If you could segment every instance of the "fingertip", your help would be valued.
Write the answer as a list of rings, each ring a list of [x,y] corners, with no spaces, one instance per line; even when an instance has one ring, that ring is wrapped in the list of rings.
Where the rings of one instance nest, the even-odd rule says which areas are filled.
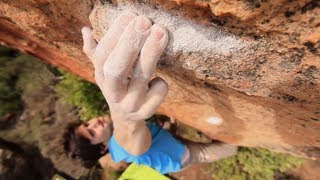
[[[91,58],[91,56],[97,45],[97,43],[93,37],[92,32],[93,31],[92,28],[86,26],[81,29],[83,42],[83,50],[86,55],[90,58]]]
[[[133,12],[129,10],[126,10],[122,12],[121,13],[114,22],[119,24],[117,25],[122,28],[123,31],[124,29],[133,19],[137,17],[137,16],[138,15]]]
[[[136,17],[138,15],[136,13],[130,10],[127,10],[123,11],[120,15],[121,20],[126,21],[130,21]]]
[[[159,41],[167,36],[168,32],[166,28],[158,24],[154,24],[151,29],[151,35],[155,40]]]
[[[83,26],[85,27],[82,27],[81,31],[83,35],[91,34],[92,30],[93,29],[87,26]]]
[[[133,21],[134,25],[133,26],[135,31],[139,33],[145,32],[151,28],[152,26],[152,22],[148,17],[141,15],[142,16],[137,16]]]
[[[157,89],[162,92],[166,94],[168,90],[168,84],[165,80],[160,77],[156,77],[152,80],[151,81],[149,85],[150,88],[153,88]]]

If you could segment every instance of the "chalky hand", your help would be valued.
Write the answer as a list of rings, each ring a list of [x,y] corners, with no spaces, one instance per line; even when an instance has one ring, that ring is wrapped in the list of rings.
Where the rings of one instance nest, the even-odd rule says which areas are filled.
[[[130,12],[124,12],[118,17],[98,44],[92,37],[92,29],[83,27],[82,31],[84,43],[83,49],[86,54],[91,60],[95,69],[95,79],[109,105],[112,120],[114,129],[113,134],[117,143],[129,153],[136,156],[141,154],[147,151],[151,144],[151,135],[146,125],[144,120],[153,115],[156,109],[163,100],[168,91],[168,85],[164,80],[158,77],[151,80],[153,74],[157,63],[168,42],[168,36],[166,30],[157,24],[152,25],[151,21],[147,18],[142,16],[137,16]]]
[[[91,60],[95,69],[95,79],[110,107],[111,117],[113,121],[135,121],[144,120],[152,116],[156,109],[163,100],[168,90],[167,83],[162,79],[158,77],[151,80],[153,74],[158,60],[167,45],[168,37],[166,30],[157,24],[152,25],[148,18],[141,16],[137,16],[130,12],[124,12],[116,19],[107,32],[98,44],[92,37],[92,30],[86,27],[82,29],[84,44],[83,49],[86,54]]]

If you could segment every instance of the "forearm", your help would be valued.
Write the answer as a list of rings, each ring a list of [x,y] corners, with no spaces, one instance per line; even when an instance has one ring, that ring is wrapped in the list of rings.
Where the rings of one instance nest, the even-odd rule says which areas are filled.
[[[116,140],[118,144],[130,154],[137,156],[142,154],[148,150],[151,144],[151,140],[152,140],[150,132],[144,121],[131,122],[121,121],[113,121],[114,131],[113,133]]]

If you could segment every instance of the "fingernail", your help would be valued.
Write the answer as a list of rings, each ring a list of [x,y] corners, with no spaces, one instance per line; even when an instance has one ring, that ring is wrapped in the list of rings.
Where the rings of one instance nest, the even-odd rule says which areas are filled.
[[[124,11],[120,16],[120,18],[121,22],[122,22],[127,25],[132,19],[135,19],[133,18],[137,16],[132,12],[130,11]]]
[[[165,34],[165,30],[164,32],[163,28],[155,26],[152,28],[151,35],[151,37],[155,39],[156,41],[160,41]]]
[[[134,29],[138,32],[144,32],[148,30],[149,28],[150,30],[151,25],[150,21],[147,19],[143,17],[137,17],[135,20],[134,25]]]

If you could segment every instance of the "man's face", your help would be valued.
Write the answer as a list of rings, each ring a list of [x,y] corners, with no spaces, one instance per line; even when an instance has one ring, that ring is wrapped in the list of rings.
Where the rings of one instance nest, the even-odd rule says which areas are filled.
[[[112,131],[112,122],[109,117],[100,117],[92,119],[86,123],[81,124],[80,126],[75,129],[76,133],[90,140],[92,144],[107,143],[108,139],[111,137]]]

